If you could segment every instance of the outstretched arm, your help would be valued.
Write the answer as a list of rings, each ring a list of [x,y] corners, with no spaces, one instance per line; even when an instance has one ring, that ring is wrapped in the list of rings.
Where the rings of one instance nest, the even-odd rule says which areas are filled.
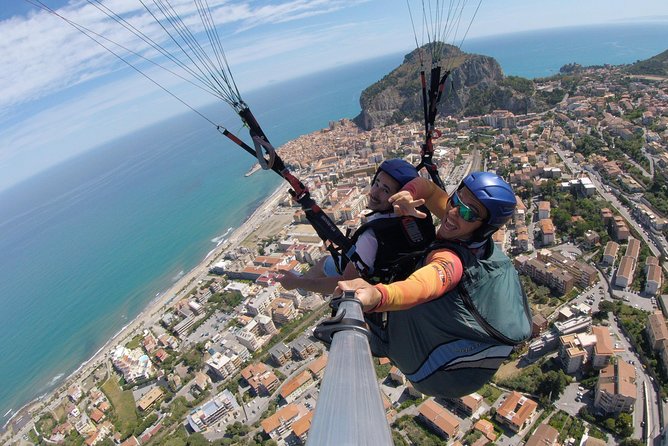
[[[362,301],[365,312],[377,312],[403,310],[434,299],[455,288],[461,279],[463,272],[463,266],[461,261],[455,253],[449,250],[443,249],[430,254],[427,265],[414,272],[408,279],[390,284],[371,285],[361,279],[339,282],[334,294],[353,289],[356,297]]]
[[[412,215],[420,218],[424,218],[425,214],[415,209],[423,204],[437,217],[442,218],[446,209],[449,196],[446,192],[441,189],[434,183],[424,178],[419,177],[412,180],[403,187],[401,191],[389,198],[388,201],[394,205],[395,212],[404,215]]]
[[[291,272],[284,273],[282,277],[276,279],[285,289],[290,290],[298,288],[322,294],[331,294],[336,287],[338,282],[342,280],[350,280],[360,276],[351,262],[349,263],[344,271],[343,275],[333,276],[327,276],[323,273],[320,264],[320,275],[317,270],[314,274],[299,275]],[[314,266],[314,268],[318,267],[319,265]]]

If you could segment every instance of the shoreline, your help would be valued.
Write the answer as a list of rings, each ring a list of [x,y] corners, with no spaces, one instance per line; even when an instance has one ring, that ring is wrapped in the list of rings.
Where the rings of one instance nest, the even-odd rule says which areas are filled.
[[[12,414],[0,429],[0,435],[4,435],[11,426],[12,422],[32,413],[44,409],[44,405],[59,394],[65,392],[72,383],[88,376],[101,365],[116,345],[145,327],[150,327],[156,323],[164,308],[188,290],[188,286],[201,275],[208,272],[208,265],[214,261],[227,250],[235,248],[255,231],[257,227],[276,204],[287,192],[287,184],[281,182],[253,211],[240,225],[229,233],[229,228],[222,232],[229,235],[208,252],[192,269],[184,274],[177,280],[155,296],[134,318],[123,326],[111,337],[92,355],[71,372],[67,373],[67,377],[59,384],[27,402],[17,410],[10,408],[6,414]]]

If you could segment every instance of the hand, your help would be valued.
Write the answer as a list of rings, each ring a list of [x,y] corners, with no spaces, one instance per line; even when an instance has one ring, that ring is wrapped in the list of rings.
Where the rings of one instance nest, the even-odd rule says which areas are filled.
[[[380,303],[382,295],[375,287],[364,280],[360,278],[346,281],[339,281],[337,287],[334,292],[335,295],[341,294],[345,291],[355,291],[355,297],[361,301],[363,306],[363,311],[367,312],[375,308]]]
[[[425,200],[423,199],[414,200],[410,192],[406,191],[400,191],[388,198],[388,202],[393,205],[394,212],[398,215],[403,216],[413,216],[419,218],[426,218],[427,215],[423,212],[417,210],[417,207],[424,205]]]
[[[287,290],[292,290],[300,287],[302,279],[303,277],[290,271],[285,271],[282,275],[277,277],[276,280]]]

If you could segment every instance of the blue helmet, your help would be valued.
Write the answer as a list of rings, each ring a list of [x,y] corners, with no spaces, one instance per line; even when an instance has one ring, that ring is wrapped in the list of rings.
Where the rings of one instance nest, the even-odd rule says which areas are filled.
[[[482,241],[490,236],[512,218],[517,204],[514,192],[509,184],[497,175],[489,172],[473,172],[466,176],[458,188],[467,187],[486,209],[489,216],[482,226],[473,234],[472,240],[477,241]]]
[[[394,158],[382,162],[377,171],[374,177],[378,175],[378,172],[383,171],[399,183],[400,187],[404,186],[413,179],[419,177],[417,169],[405,160]]]

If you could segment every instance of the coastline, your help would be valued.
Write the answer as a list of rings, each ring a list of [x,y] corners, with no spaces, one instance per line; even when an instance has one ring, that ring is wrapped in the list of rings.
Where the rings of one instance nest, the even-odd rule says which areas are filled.
[[[116,345],[135,335],[146,326],[156,324],[165,307],[188,291],[188,286],[200,276],[208,273],[209,265],[213,262],[227,250],[235,248],[256,230],[267,217],[272,214],[272,209],[287,193],[287,184],[281,182],[237,228],[233,229],[227,240],[223,240],[202,259],[198,264],[150,301],[145,308],[141,311],[129,322],[122,327],[110,338],[88,359],[83,362],[62,381],[57,386],[34,398],[15,411],[10,409],[11,417],[0,427],[0,435],[4,435],[14,422],[19,420],[24,416],[43,409],[52,399],[65,392],[70,385],[87,377],[106,360],[108,356]]]

